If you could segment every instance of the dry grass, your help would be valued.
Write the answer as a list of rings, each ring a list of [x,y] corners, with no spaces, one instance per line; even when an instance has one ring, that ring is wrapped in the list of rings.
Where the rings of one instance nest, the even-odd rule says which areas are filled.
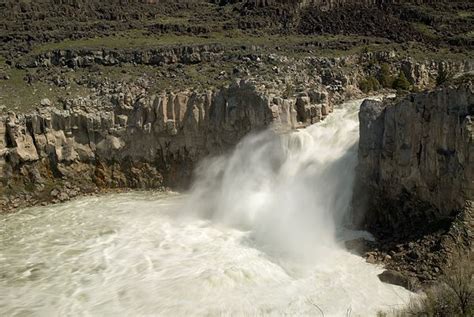
[[[469,317],[474,316],[474,257],[472,252],[468,252],[457,256],[450,268],[446,269],[438,284],[425,291],[425,296],[413,300],[405,310],[392,314],[398,317],[424,316],[429,317]],[[381,312],[378,316],[389,316],[391,315]]]

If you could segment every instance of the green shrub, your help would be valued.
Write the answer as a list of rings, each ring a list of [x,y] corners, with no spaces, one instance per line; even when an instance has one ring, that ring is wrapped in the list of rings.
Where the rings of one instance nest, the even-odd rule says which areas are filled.
[[[394,79],[391,75],[390,68],[389,64],[385,63],[381,65],[380,76],[380,83],[382,87],[387,88],[391,88],[393,85]]]
[[[372,76],[369,76],[360,82],[359,83],[359,88],[365,93],[371,92],[372,91],[376,91],[380,89],[381,87],[380,83],[379,82],[376,78]]]
[[[441,68],[438,72],[438,74],[436,80],[436,85],[438,86],[443,84],[448,81],[452,79],[452,74],[448,72],[445,68]]]
[[[406,91],[410,90],[411,86],[410,82],[408,80],[405,75],[403,71],[400,71],[400,72],[397,78],[393,81],[392,88],[396,89],[397,90],[406,90]]]

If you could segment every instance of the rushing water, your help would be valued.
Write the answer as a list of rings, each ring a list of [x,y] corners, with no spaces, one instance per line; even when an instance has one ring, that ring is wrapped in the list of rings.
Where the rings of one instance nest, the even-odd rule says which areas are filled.
[[[230,155],[207,160],[198,167],[195,184],[189,194],[129,193],[82,199],[56,206],[27,209],[15,214],[0,216],[0,316],[266,316],[370,316],[381,310],[390,310],[406,303],[411,293],[398,287],[381,283],[376,276],[382,270],[347,252],[340,246],[343,239],[363,234],[344,230],[343,226],[350,202],[357,156],[358,123],[357,116],[358,102],[353,102],[339,109],[324,122],[301,131],[279,136],[269,131],[246,137]]]

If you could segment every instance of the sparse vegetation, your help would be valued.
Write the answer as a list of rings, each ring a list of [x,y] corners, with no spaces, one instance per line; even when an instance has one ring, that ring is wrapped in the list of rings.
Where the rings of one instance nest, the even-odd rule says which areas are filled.
[[[457,12],[458,16],[462,18],[469,18],[474,17],[474,12],[470,11],[461,11]]]
[[[381,61],[377,57],[379,52],[394,52],[398,60],[409,57],[417,61],[434,60],[451,60],[462,61],[474,58],[473,51],[460,48],[454,49],[447,44],[433,49],[416,38],[408,42],[393,41],[397,34],[375,33],[366,33],[358,22],[347,29],[345,23],[326,25],[323,32],[301,28],[305,14],[294,14],[279,5],[257,8],[247,8],[241,2],[233,1],[214,2],[204,1],[172,1],[164,0],[154,4],[144,4],[138,1],[126,1],[118,4],[112,1],[92,1],[86,6],[82,6],[81,2],[55,1],[53,6],[48,5],[49,1],[26,1],[8,6],[1,13],[4,34],[15,41],[4,41],[0,48],[0,77],[9,79],[0,80],[0,107],[11,110],[20,111],[31,109],[42,98],[48,98],[54,101],[59,96],[83,96],[90,93],[84,85],[77,85],[76,78],[89,75],[89,70],[77,69],[70,73],[57,67],[51,67],[51,73],[41,73],[34,81],[28,82],[23,79],[28,72],[37,73],[37,69],[30,66],[36,55],[58,50],[116,50],[118,54],[176,47],[203,45],[220,45],[225,56],[220,62],[202,63],[171,70],[166,66],[152,68],[138,63],[102,67],[92,75],[95,79],[132,81],[139,77],[151,78],[154,89],[215,87],[228,83],[233,74],[238,77],[244,73],[233,73],[235,56],[276,54],[302,61],[306,58],[323,57],[337,58],[365,53],[373,58],[374,67]],[[382,64],[379,73],[369,71],[375,75],[361,80],[360,87],[365,92],[376,91],[381,88],[392,88],[395,80],[400,90],[406,89],[405,80],[398,80],[389,65],[390,59],[387,64]],[[400,31],[411,33],[412,25],[421,33],[434,33],[443,41],[441,25],[432,25],[411,15],[414,20],[403,24],[411,27]],[[447,6],[445,11],[460,20],[470,21],[472,14],[469,6],[455,7]],[[439,16],[439,11],[427,6],[410,5],[402,9],[420,13],[420,17]],[[52,84],[54,72],[61,72],[60,76],[68,80],[70,84],[62,86]],[[259,69],[250,69],[249,73],[269,76],[276,73],[258,64]],[[465,27],[454,33],[458,36],[472,37],[472,31]],[[380,25],[378,21],[366,20],[368,26]],[[332,12],[326,12],[323,18],[330,18]],[[21,65],[20,69],[15,68],[15,64]]]
[[[9,76],[9,80],[0,80],[0,111],[7,111],[11,110],[16,111],[26,111],[37,105],[42,98],[48,98],[54,101],[57,97],[66,95],[75,96],[83,96],[87,95],[87,91],[85,87],[75,84],[72,78],[80,75],[80,72],[71,73],[67,74],[71,80],[67,88],[65,87],[61,87],[42,81],[33,81],[29,83],[24,79],[27,78],[36,76],[36,70],[25,70],[14,68],[10,68],[5,71],[5,74]]]
[[[426,38],[434,40],[438,39],[438,37],[433,29],[429,26],[423,23],[416,22],[418,23],[412,23],[413,28],[425,36]]]
[[[474,264],[474,257],[472,252],[465,254],[459,254],[453,262],[450,268],[446,269],[444,274],[440,279],[438,284],[425,291],[425,295],[420,298],[414,298],[405,310],[392,313],[380,312],[376,315],[380,317],[385,316],[410,317],[414,316],[441,317],[467,317],[474,316]]]

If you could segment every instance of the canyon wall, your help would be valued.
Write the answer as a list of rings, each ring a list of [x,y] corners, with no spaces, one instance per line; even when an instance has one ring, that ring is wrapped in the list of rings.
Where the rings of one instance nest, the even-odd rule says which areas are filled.
[[[49,100],[42,100],[43,106],[28,114],[9,114],[0,119],[0,177],[3,183],[2,190],[14,190],[17,183],[22,189],[32,187],[40,191],[48,190],[47,185],[61,179],[73,183],[75,193],[81,192],[81,186],[96,186],[100,188],[160,188],[164,186],[179,187],[188,185],[196,161],[209,154],[218,154],[230,149],[250,131],[257,131],[272,125],[274,129],[283,130],[295,129],[300,125],[320,120],[333,109],[326,95],[321,93],[302,94],[297,98],[285,99],[258,87],[252,82],[242,80],[220,90],[198,92],[186,91],[149,95],[137,87],[127,87],[127,91],[110,91],[101,97],[71,99],[60,109],[51,107]]]
[[[451,87],[439,89],[426,93],[412,94],[400,99],[392,100],[388,99],[382,102],[367,100],[362,104],[360,112],[360,134],[358,179],[354,194],[354,218],[356,222],[375,232],[395,232],[401,230],[423,230],[431,225],[435,227],[450,219],[463,209],[467,201],[474,200],[474,127],[473,123],[474,107],[473,81],[458,87]]]
[[[110,188],[183,188],[189,184],[195,164],[207,155],[217,155],[229,150],[251,131],[257,131],[271,126],[278,131],[287,131],[316,123],[332,112],[333,104],[362,96],[357,84],[368,76],[379,76],[381,63],[389,63],[393,74],[403,71],[410,82],[417,87],[431,85],[441,68],[463,73],[472,69],[472,62],[451,63],[428,61],[422,63],[407,59],[400,59],[392,52],[368,53],[336,58],[314,57],[298,60],[271,54],[260,53],[257,49],[253,54],[226,57],[238,68],[245,70],[244,77],[248,80],[232,79],[233,83],[219,88],[175,88],[164,91],[160,85],[160,77],[153,81],[142,78],[133,82],[121,81],[99,81],[89,76],[76,76],[76,84],[88,89],[87,97],[73,96],[50,101],[46,99],[33,111],[9,113],[0,117],[0,211],[52,201],[62,201],[81,193]],[[96,66],[111,67],[115,65],[149,65],[190,64],[222,59],[223,47],[204,46],[173,48],[157,50],[94,50],[82,49],[56,50],[32,56],[16,67],[32,68],[60,76]],[[183,74],[169,71],[178,78]]]

